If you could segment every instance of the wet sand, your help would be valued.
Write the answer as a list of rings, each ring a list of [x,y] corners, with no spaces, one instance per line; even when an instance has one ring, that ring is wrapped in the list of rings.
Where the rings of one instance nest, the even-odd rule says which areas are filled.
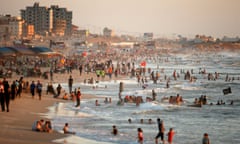
[[[0,139],[1,143],[14,144],[18,143],[19,144],[48,144],[53,143],[52,140],[62,138],[64,135],[57,132],[50,133],[40,132],[36,132],[31,130],[33,122],[37,120],[43,119],[46,120],[46,119],[42,117],[44,113],[48,111],[47,108],[48,107],[52,105],[56,102],[56,99],[51,98],[46,96],[40,101],[39,102],[38,98],[32,99],[33,98],[29,94],[23,93],[21,98],[16,98],[15,100],[10,102],[10,112],[1,112],[0,121],[1,121],[0,130],[1,128],[0,135]]]
[[[46,86],[48,82],[57,83],[67,83],[69,76],[72,75],[75,83],[84,81],[84,79],[88,79],[92,77],[96,80],[96,75],[93,73],[88,74],[84,73],[81,77],[78,70],[74,70],[72,73],[58,74],[54,74],[52,82],[50,79],[46,79],[30,77],[24,78],[24,81],[30,81],[28,82],[40,80],[44,87],[42,94],[42,99],[39,101],[37,93],[33,99],[28,89],[26,92],[24,89],[21,98],[16,98],[10,101],[10,112],[0,112],[0,142],[8,144],[51,144],[56,143],[52,140],[63,139],[69,136],[55,131],[51,133],[42,132],[38,132],[32,131],[32,124],[37,120],[43,119],[48,120],[45,116],[44,118],[45,113],[48,112],[48,107],[53,106],[57,102],[67,102],[59,98],[53,98],[53,95],[50,94],[46,95]],[[96,98],[96,96],[82,93],[82,99],[87,99]],[[21,77],[14,74],[12,78],[7,78],[10,85],[13,80],[17,80]],[[105,80],[109,80],[107,77]],[[62,143],[64,142],[59,142]]]

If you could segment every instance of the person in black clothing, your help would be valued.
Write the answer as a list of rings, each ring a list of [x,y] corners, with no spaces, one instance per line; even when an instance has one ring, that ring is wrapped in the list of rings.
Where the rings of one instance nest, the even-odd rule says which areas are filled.
[[[5,103],[7,111],[8,112],[9,112],[9,108],[10,98],[10,90],[9,92],[10,88],[9,90],[10,87],[8,82],[4,77],[3,83],[4,89]]]
[[[61,93],[61,90],[62,88],[60,84],[58,84],[57,89],[57,95],[58,97]]]
[[[22,83],[20,80],[19,83],[16,96],[19,96],[17,97],[21,98],[22,88],[23,90]]]
[[[83,67],[81,64],[79,67],[80,77],[82,75],[82,71]]]
[[[35,90],[36,86],[33,80],[30,86],[30,89],[32,96],[33,99],[35,95]]]
[[[164,129],[163,121],[160,120],[160,118],[158,118],[157,121],[159,131],[156,137],[155,138],[155,144],[158,144],[158,138],[161,137],[161,140],[164,144],[164,133],[165,127]]]
[[[70,94],[72,91],[73,79],[71,75],[70,76],[68,80],[69,92]]]
[[[53,69],[50,69],[50,78],[52,82],[53,80]]]
[[[38,95],[39,95],[39,100],[41,100],[42,88],[42,84],[40,82],[39,80],[36,86]]]
[[[5,110],[5,100],[4,87],[1,81],[0,84],[0,100],[1,108],[4,113]]]
[[[14,80],[11,85],[11,99],[14,100],[16,95],[16,84]]]
[[[116,136],[118,133],[118,131],[115,125],[112,126],[113,130],[112,128],[112,134]]]

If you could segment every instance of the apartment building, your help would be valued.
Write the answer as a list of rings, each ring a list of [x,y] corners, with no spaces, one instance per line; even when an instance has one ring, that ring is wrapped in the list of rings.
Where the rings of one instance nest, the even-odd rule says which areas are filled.
[[[11,35],[12,36],[16,38],[21,38],[21,37],[23,33],[23,25],[24,21],[20,18],[22,17],[12,17],[9,22],[9,27]]]
[[[39,6],[39,3],[34,3],[34,5],[32,7],[28,6],[25,10],[21,10],[21,16],[23,20],[25,20],[26,23],[30,25],[34,25],[34,29],[35,33],[40,34],[44,34],[46,32],[51,32],[52,30],[52,17],[53,19],[52,12],[48,10],[50,9],[48,8],[43,6]]]
[[[10,15],[0,15],[0,41],[1,43],[9,41],[11,39],[18,39],[22,37],[23,31],[23,26],[22,28],[24,21],[19,17],[13,17]]]
[[[27,6],[25,10],[21,10],[21,15],[22,19],[26,21],[26,23],[31,24],[29,25],[34,25],[34,30],[36,34],[40,34],[42,35],[48,33],[53,33],[59,35],[69,35],[71,34],[72,18],[72,12],[67,10],[66,8],[60,8],[56,5],[49,8],[44,6],[40,6],[39,3],[35,2],[33,6]]]
[[[110,37],[114,36],[114,31],[113,30],[106,27],[103,29],[103,36],[106,37]]]
[[[0,18],[0,40],[3,41],[1,40],[6,40],[9,36],[10,35],[9,22],[10,16],[5,15],[7,16],[5,16],[1,15]]]
[[[57,5],[52,5],[50,8],[51,11],[52,9],[53,17],[53,32],[55,32],[56,34],[64,34],[62,33],[63,31],[65,36],[66,35],[70,35],[72,32],[72,11],[69,11],[65,8],[59,8],[59,6]]]

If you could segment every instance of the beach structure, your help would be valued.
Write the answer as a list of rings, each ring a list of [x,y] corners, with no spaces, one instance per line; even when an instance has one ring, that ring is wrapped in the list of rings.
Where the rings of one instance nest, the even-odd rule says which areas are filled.
[[[46,47],[35,47],[31,48],[23,47],[0,47],[0,54],[2,57],[2,58],[6,57],[5,58],[20,56],[63,56],[60,53],[52,51],[52,50]]]

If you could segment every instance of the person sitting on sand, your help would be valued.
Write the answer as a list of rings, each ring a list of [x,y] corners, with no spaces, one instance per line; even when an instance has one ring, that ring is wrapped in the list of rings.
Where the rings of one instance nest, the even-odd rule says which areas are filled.
[[[51,123],[50,121],[46,121],[43,127],[43,131],[46,132],[51,133],[52,132],[52,128]]]
[[[68,100],[68,94],[66,92],[63,97],[64,100]]]
[[[44,120],[42,118],[41,120],[37,120],[33,123],[32,128],[33,131],[37,131],[37,126],[39,130],[39,128],[40,128],[38,124],[40,124],[42,126],[44,122]]]
[[[36,131],[41,132],[43,131],[42,125],[41,121],[37,121],[36,127]]]
[[[65,123],[65,125],[63,129],[65,135],[66,134],[75,134],[75,132],[73,132],[69,131],[68,123]]]

